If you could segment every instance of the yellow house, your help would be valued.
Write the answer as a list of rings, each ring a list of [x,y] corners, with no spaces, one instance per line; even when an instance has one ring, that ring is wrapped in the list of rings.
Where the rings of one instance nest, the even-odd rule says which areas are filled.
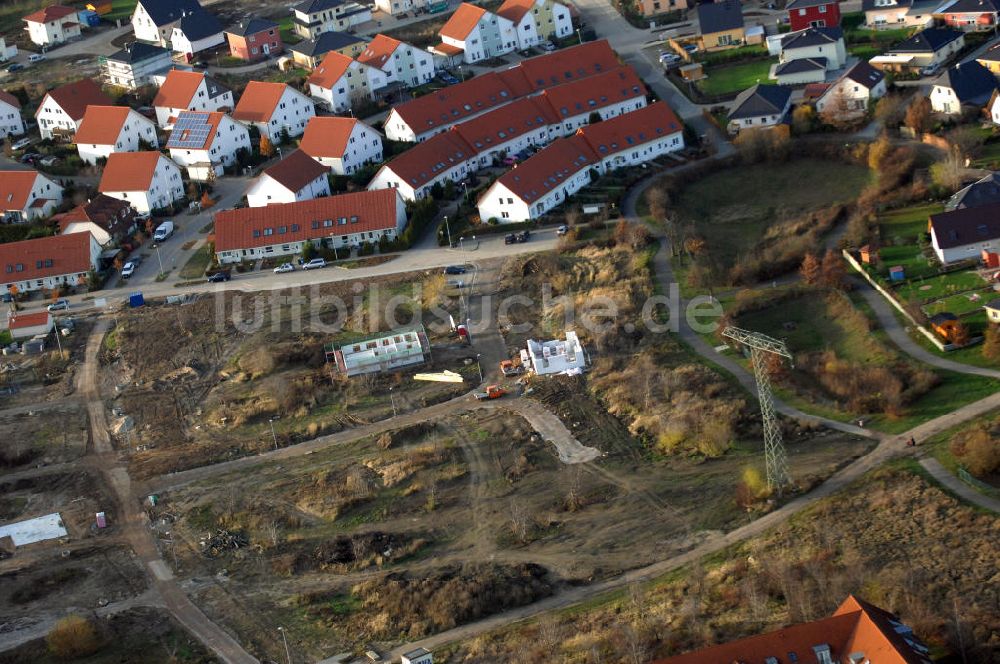
[[[702,50],[717,50],[742,45],[745,41],[745,32],[741,4],[736,0],[722,0],[724,1],[698,5],[697,12],[700,29],[699,45]]]
[[[314,39],[306,40],[286,47],[291,53],[295,64],[310,70],[315,68],[323,59],[326,54],[332,51],[338,52],[351,58],[355,58],[363,52],[368,44],[367,40],[352,34],[340,32],[326,32]]]
[[[1000,46],[993,46],[977,58],[977,62],[978,62],[996,76],[1000,76]]]

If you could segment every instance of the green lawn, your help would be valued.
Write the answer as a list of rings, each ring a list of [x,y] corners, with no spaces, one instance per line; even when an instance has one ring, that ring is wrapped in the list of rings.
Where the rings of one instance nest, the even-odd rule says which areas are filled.
[[[1000,381],[984,377],[938,370],[941,381],[937,386],[907,407],[907,414],[901,417],[892,419],[883,417],[874,418],[873,428],[894,434],[906,431],[922,423],[952,412],[964,406],[989,396],[1000,390]]]
[[[212,258],[209,245],[206,243],[199,248],[189,259],[181,270],[179,275],[181,280],[191,280],[203,278]]]
[[[981,309],[983,305],[993,299],[996,294],[992,289],[987,287],[976,291],[968,292],[947,297],[933,302],[923,307],[926,315],[933,315],[937,313],[948,312],[961,316]]]
[[[771,59],[754,61],[746,63],[706,68],[705,72],[707,76],[696,84],[704,95],[717,96],[736,94],[758,83],[768,83],[770,68],[775,62]]]
[[[686,186],[673,203],[682,223],[694,225],[705,238],[712,253],[723,263],[758,245],[767,229],[777,220],[791,219],[806,212],[853,200],[869,181],[869,171],[862,167],[837,161],[827,161],[816,159],[799,159],[783,163],[764,163],[721,170]],[[803,182],[823,182],[823,187],[802,186]]]
[[[902,301],[915,300],[921,302],[929,302],[960,293],[980,288],[986,283],[975,271],[960,271],[928,278],[919,278],[897,288],[896,292]]]
[[[130,20],[135,8],[137,4],[137,0],[112,0],[112,11],[101,18],[106,21],[113,22],[119,19]]]
[[[996,140],[983,145],[978,156],[972,161],[971,166],[977,168],[987,168],[989,169],[1000,168],[1000,140]]]
[[[760,56],[767,56],[768,52],[766,47],[762,45],[747,45],[739,47],[725,50],[708,52],[704,51],[700,51],[694,55],[694,60],[702,62],[707,66],[721,65],[736,60]]]
[[[927,230],[928,216],[943,211],[943,205],[936,203],[911,206],[881,214],[878,219],[881,237],[887,246],[880,248],[881,268],[881,275],[888,279],[888,267],[903,266],[907,278],[930,277],[937,275],[936,264],[924,255],[919,245],[920,238]]]
[[[860,44],[853,44],[848,47],[848,53],[860,59],[867,60],[871,58],[884,53],[888,45],[879,45],[868,43],[862,43]]]
[[[292,25],[293,23],[291,15],[282,18],[278,21],[280,33],[283,41],[285,44],[290,45],[298,43],[303,40],[301,36],[294,31]]]

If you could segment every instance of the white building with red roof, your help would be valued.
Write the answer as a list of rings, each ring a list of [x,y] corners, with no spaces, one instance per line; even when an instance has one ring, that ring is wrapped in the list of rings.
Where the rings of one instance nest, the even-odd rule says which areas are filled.
[[[109,156],[98,188],[99,192],[130,203],[138,213],[150,213],[156,210],[166,208],[185,197],[180,169],[175,163],[159,152],[146,152],[121,152],[113,153]]]
[[[619,168],[645,163],[667,153],[684,149],[683,125],[665,102],[658,102],[642,109],[579,129],[574,136],[557,140],[502,176],[487,189],[477,202],[480,216],[483,221],[495,219],[501,223],[525,221],[538,218],[564,202],[570,196],[591,183],[593,171],[600,174]]]
[[[76,9],[62,5],[50,5],[24,17],[29,37],[32,42],[40,46],[47,47],[57,45],[79,37],[82,33]]]
[[[24,223],[51,215],[63,200],[63,188],[42,174],[32,170],[22,171],[2,170],[0,174],[0,198],[3,208],[3,223]]]
[[[435,73],[434,56],[429,52],[383,34],[377,34],[357,58],[358,62],[378,69],[384,72],[389,83],[397,82],[408,87],[414,87],[432,80]]]
[[[406,205],[396,192],[388,190],[349,193],[307,201],[254,208],[242,208],[218,212],[215,216],[215,248],[218,261],[224,265],[270,257],[300,255],[306,241],[318,246],[338,248],[359,246],[366,243],[377,243],[384,237],[391,241],[401,234],[407,223]]]
[[[131,152],[159,147],[155,124],[150,120],[129,107],[90,105],[75,136],[75,142],[80,158],[86,163],[94,165],[101,159],[105,159],[114,152]]]
[[[301,135],[309,119],[315,115],[315,105],[311,99],[284,83],[252,81],[247,86],[233,112],[233,118],[249,125],[254,125],[274,143],[279,143],[284,130],[292,137]]]
[[[65,235],[56,235],[15,242],[0,244],[0,291],[24,293],[36,291],[79,286],[86,283],[88,272],[97,269],[101,248],[91,233],[82,232]]]
[[[7,326],[13,339],[29,339],[39,335],[46,335],[52,331],[54,324],[52,315],[46,310],[31,312],[8,312]]]
[[[182,111],[231,111],[234,106],[234,97],[230,89],[202,72],[177,70],[169,71],[153,102],[157,124],[166,130],[172,126],[173,122]]]
[[[479,6],[463,2],[439,31],[442,42],[431,50],[449,58],[461,53],[464,62],[470,64],[511,52],[518,48],[518,37],[513,22],[508,19],[488,11]]]
[[[25,128],[23,119],[21,115],[21,104],[17,97],[5,91],[0,90],[0,137],[13,136],[18,136],[25,133]]]
[[[419,142],[454,125],[510,103],[519,98],[538,93],[546,89],[606,72],[620,67],[621,63],[605,39],[564,49],[545,55],[523,60],[509,69],[484,73],[469,80],[408,101],[393,107],[384,123],[386,136],[393,140]]]
[[[317,161],[301,150],[296,150],[280,161],[266,170],[253,183],[246,192],[248,207],[263,207],[279,203],[289,203],[309,200],[330,195],[328,169]]]
[[[339,113],[349,111],[355,103],[371,100],[374,96],[375,91],[385,87],[388,83],[387,75],[380,69],[361,63],[338,51],[329,51],[307,79],[310,95],[327,106],[332,112]]]
[[[301,150],[334,173],[340,175],[349,175],[369,164],[381,162],[383,158],[383,144],[381,135],[374,129],[358,119],[327,116],[317,116],[309,120],[299,146]]]
[[[42,139],[62,138],[70,139],[78,129],[89,105],[99,105],[110,106],[114,104],[113,100],[101,90],[100,86],[92,79],[87,78],[57,87],[47,92],[35,113],[40,133]]]
[[[547,41],[568,37],[573,31],[571,12],[567,5],[551,0],[505,0],[497,10],[496,14],[513,22],[517,36],[519,49],[525,49]]]
[[[189,111],[181,111],[175,122],[166,146],[173,161],[187,169],[189,178],[196,181],[206,181],[224,174],[225,168],[235,164],[240,150],[245,150],[248,155],[252,149],[248,128],[221,112]]]
[[[369,184],[369,189],[388,187],[397,188],[405,199],[412,200],[428,195],[434,184],[460,180],[472,173],[528,148],[545,146],[556,138],[570,135],[588,124],[594,113],[604,121],[646,106],[646,87],[630,67],[619,67],[600,74],[543,90],[541,94],[522,98],[455,125],[445,134],[432,137],[398,156],[382,167]]]

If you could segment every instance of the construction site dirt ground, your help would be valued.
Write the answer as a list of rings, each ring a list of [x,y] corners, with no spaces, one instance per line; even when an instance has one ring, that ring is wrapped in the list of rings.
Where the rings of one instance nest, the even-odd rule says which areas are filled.
[[[63,400],[17,408],[0,410],[0,465],[0,473],[22,470],[26,468],[71,462],[79,458],[85,453],[88,439],[87,419],[85,409],[75,400]]]
[[[370,644],[392,645],[546,595],[561,585],[589,583],[688,549],[716,532],[730,529],[747,518],[734,500],[734,488],[743,466],[761,463],[760,442],[743,443],[723,458],[702,462],[689,458],[653,460],[614,418],[579,423],[579,428],[598,432],[585,439],[605,453],[598,461],[568,466],[558,460],[554,446],[542,440],[522,417],[499,405],[495,408],[424,423],[214,477],[161,493],[153,520],[175,534],[177,575],[202,579],[190,588],[197,601],[212,617],[261,650],[278,656],[280,645],[269,626],[282,624],[297,655],[317,659]],[[872,442],[824,432],[802,437],[789,445],[793,475],[805,483],[817,481],[869,449]],[[405,590],[421,594],[422,616],[407,622],[406,613],[387,605],[387,598]]]
[[[459,344],[437,317],[426,328],[432,348],[429,361],[392,374],[362,376],[349,379],[336,371],[323,349],[370,337],[392,328],[423,323],[424,301],[432,298],[445,312],[456,309],[457,300],[444,292],[440,273],[403,274],[359,283],[338,282],[299,292],[206,296],[184,305],[157,304],[121,313],[105,344],[103,380],[106,394],[114,394],[112,428],[117,447],[131,450],[130,475],[143,478],[258,453],[382,419],[447,400],[469,390],[478,380],[474,353]],[[462,373],[470,380],[466,384],[414,381],[416,372],[436,372],[446,369]],[[404,299],[391,322],[384,321],[382,311],[393,296]],[[316,332],[318,319],[330,326],[336,313],[343,313],[342,326],[331,331]],[[250,330],[239,322],[260,315],[260,322]],[[321,302],[330,296],[341,299],[343,309]]]
[[[88,318],[74,317],[74,328],[71,334],[59,338],[63,354],[62,360],[55,351],[59,349],[52,337],[47,340],[46,352],[41,355],[28,355],[16,354],[0,356],[0,394],[2,398],[2,409],[26,408],[31,409],[56,401],[63,400],[72,395],[75,388],[76,367],[83,359],[86,339],[93,322]]]

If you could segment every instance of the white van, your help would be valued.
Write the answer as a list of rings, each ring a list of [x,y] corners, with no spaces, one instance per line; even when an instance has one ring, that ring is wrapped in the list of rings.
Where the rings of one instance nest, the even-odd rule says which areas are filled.
[[[28,58],[28,63],[35,63],[40,62],[46,59],[44,54],[31,54]]]
[[[153,237],[154,241],[161,242],[170,237],[174,231],[174,223],[171,221],[164,221],[155,229]]]

